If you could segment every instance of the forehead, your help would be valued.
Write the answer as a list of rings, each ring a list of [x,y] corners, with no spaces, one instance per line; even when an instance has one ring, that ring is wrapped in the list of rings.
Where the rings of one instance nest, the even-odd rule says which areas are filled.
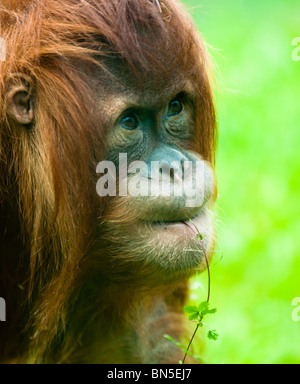
[[[193,84],[189,77],[183,73],[173,71],[171,72],[161,71],[156,68],[150,71],[138,72],[130,71],[127,66],[120,67],[111,67],[108,72],[106,71],[97,74],[97,99],[102,109],[104,108],[112,114],[120,113],[128,108],[134,107],[138,107],[157,110],[164,107],[173,98],[180,92],[185,92],[193,96]]]
[[[162,80],[160,85],[155,85],[151,82],[143,84],[142,86],[136,86],[127,82],[108,85],[106,85],[103,90],[103,84],[102,87],[103,91],[98,93],[98,101],[100,109],[104,111],[109,119],[115,120],[124,110],[131,108],[143,108],[151,110],[158,111],[167,106],[173,98],[181,92],[185,92],[193,97],[193,89],[192,82],[187,79],[179,79],[176,81],[171,81],[168,83]]]

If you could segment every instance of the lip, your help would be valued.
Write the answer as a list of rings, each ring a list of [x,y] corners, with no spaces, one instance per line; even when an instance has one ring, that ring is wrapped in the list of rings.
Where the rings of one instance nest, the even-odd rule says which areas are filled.
[[[171,228],[175,228],[179,227],[180,228],[184,228],[192,232],[196,235],[198,235],[197,234],[196,230],[191,222],[195,222],[202,217],[204,213],[204,209],[200,209],[202,210],[195,216],[189,219],[180,221],[164,222],[166,221],[156,222],[151,223],[155,226],[159,226],[167,228],[165,229]]]

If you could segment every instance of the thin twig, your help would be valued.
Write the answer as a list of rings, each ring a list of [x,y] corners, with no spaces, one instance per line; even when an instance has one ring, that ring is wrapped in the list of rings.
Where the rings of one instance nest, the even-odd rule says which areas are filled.
[[[182,361],[182,364],[184,364],[188,353],[190,347],[197,332],[200,325],[200,323],[198,323],[193,334],[191,338],[188,346],[186,350],[186,352]]]
[[[207,255],[203,242],[203,235],[201,235],[198,229],[195,224],[191,221],[191,224],[194,226],[195,230],[187,223],[185,221],[184,224],[188,226],[195,234],[199,236],[199,239],[201,246],[205,259],[207,268],[208,278],[208,290],[207,303],[209,303],[211,290],[211,281],[209,264]],[[183,359],[182,364],[184,364],[190,347],[203,319],[203,315],[199,320],[195,330],[191,338]]]

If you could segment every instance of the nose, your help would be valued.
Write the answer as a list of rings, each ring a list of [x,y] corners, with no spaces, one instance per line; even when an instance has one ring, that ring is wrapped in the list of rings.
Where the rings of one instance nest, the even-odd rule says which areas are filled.
[[[165,174],[170,175],[171,180],[175,181],[177,177],[181,178],[184,176],[184,172],[189,168],[189,160],[187,156],[181,151],[176,148],[161,144],[154,149],[152,153],[147,162],[148,172],[151,171],[151,162],[159,162],[160,168],[160,174],[163,175]]]

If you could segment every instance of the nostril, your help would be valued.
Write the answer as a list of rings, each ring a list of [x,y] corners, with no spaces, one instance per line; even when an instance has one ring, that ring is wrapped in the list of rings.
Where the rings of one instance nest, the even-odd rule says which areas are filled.
[[[178,165],[174,166],[174,164],[170,165],[170,163],[166,161],[164,161],[160,163],[160,167],[159,171],[161,176],[165,175],[169,176],[173,182],[179,170],[178,169]]]

